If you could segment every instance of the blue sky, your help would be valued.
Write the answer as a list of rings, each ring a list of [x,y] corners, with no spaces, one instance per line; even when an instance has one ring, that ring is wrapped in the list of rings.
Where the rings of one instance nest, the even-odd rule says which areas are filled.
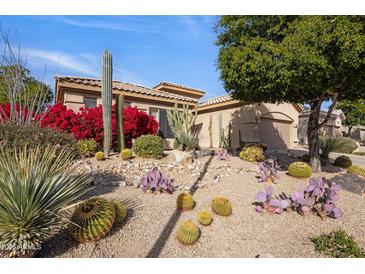
[[[218,49],[214,44],[216,37],[214,30],[214,25],[217,20],[217,16],[0,16],[0,23],[3,30],[11,30],[11,42],[20,43],[22,52],[27,56],[27,66],[35,77],[41,77],[45,74],[44,80],[53,87],[53,76],[58,75],[70,75],[94,77],[100,77],[100,56],[105,48],[109,49],[113,55],[114,79],[152,87],[162,81],[168,81],[202,89],[206,91],[206,98],[220,95],[225,93],[222,83],[219,79],[219,73],[216,68]]]

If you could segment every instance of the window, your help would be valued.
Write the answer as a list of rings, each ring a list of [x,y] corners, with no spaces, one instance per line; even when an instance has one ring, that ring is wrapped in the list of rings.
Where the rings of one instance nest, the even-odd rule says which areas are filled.
[[[160,109],[151,107],[149,109],[149,114],[152,116],[158,121],[159,117],[158,116],[158,110]]]
[[[159,109],[158,114],[159,112],[159,135],[164,138],[173,138],[175,137],[168,123],[167,114],[167,113],[166,109]]]
[[[97,99],[95,98],[88,97],[84,97],[84,104],[86,108],[93,108],[97,106]]]

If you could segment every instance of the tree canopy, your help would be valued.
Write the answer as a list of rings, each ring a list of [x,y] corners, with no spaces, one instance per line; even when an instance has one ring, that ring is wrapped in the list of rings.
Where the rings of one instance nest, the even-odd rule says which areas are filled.
[[[24,85],[23,92],[18,100],[23,101],[28,100],[33,97],[39,92],[45,95],[44,103],[49,103],[52,101],[53,97],[52,91],[48,85],[36,79],[30,75],[30,71],[23,67],[17,67],[14,65],[10,66],[0,66],[0,104],[7,103],[9,102],[9,97],[8,99],[9,94],[6,89],[10,88],[7,85],[9,82],[15,80],[8,80],[14,77],[21,77],[18,82]],[[21,73],[15,72],[15,70],[20,70]]]
[[[330,100],[336,92],[338,100],[349,99],[355,100],[364,97],[365,89],[365,16],[222,16],[218,22],[216,30],[218,34],[217,44],[219,47],[218,66],[221,78],[224,82],[225,89],[237,99],[248,101],[277,103],[278,102],[312,103],[314,99]]]
[[[336,107],[344,112],[344,113],[346,117],[344,121],[343,120],[343,125],[348,126],[348,134],[350,134],[352,127],[358,125],[365,125],[365,99],[364,99],[353,102],[353,101],[339,101]]]

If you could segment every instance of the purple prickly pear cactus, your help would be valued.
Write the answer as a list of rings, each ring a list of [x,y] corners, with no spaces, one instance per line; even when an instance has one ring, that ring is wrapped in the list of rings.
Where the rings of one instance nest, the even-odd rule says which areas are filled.
[[[259,183],[264,182],[271,182],[275,183],[276,181],[279,177],[277,174],[278,168],[279,170],[279,166],[277,163],[275,159],[266,159],[268,160],[261,161],[259,164],[259,172],[258,181]]]
[[[154,167],[154,168],[141,178],[140,185],[141,183],[141,189],[145,192],[148,190],[155,192],[159,191],[160,192],[166,192],[171,194],[173,192],[173,188],[172,181],[168,176],[159,171],[158,167]]]

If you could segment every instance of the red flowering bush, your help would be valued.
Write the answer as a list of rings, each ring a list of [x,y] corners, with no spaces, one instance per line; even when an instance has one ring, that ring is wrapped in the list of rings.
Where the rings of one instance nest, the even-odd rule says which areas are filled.
[[[10,117],[10,105],[9,103],[5,103],[0,105],[0,122],[8,121]],[[23,118],[25,118],[28,116],[29,112],[28,108],[24,107],[23,108],[20,104],[16,103],[15,106],[16,111],[17,115],[22,115]]]
[[[100,106],[93,108],[81,108],[79,113],[75,113],[75,112],[58,103],[51,107],[42,119],[41,124],[42,127],[50,127],[73,134],[78,139],[94,139],[100,148],[103,144],[103,129],[102,106]],[[156,134],[158,127],[157,121],[151,116],[144,112],[139,110],[135,107],[129,107],[124,109],[124,120],[123,124],[126,147],[131,147],[133,139],[146,134]],[[112,146],[115,148],[117,144],[117,129],[115,111],[115,106],[112,107]]]

